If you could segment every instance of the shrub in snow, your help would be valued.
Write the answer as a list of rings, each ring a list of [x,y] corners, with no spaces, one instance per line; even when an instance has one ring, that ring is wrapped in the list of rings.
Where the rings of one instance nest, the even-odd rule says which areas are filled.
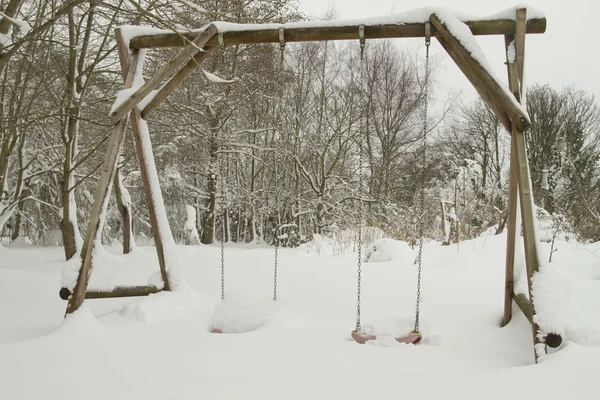
[[[384,262],[396,259],[404,259],[412,261],[415,257],[415,253],[406,242],[394,240],[389,238],[384,238],[374,242],[366,248],[364,258],[363,256],[363,261],[368,262]]]
[[[544,242],[550,242],[555,239],[568,241],[570,237],[574,236],[569,230],[569,226],[565,217],[561,214],[555,213],[551,214],[542,207],[535,207],[536,217],[537,221],[538,237],[539,241]]]

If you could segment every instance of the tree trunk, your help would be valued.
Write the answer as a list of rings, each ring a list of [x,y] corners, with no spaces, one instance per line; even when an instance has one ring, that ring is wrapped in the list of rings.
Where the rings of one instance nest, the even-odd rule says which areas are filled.
[[[73,167],[77,151],[77,138],[79,126],[78,122],[80,110],[78,104],[68,108],[67,133],[65,151],[65,156],[63,164],[62,201],[63,212],[62,213],[61,229],[66,260],[70,260],[81,248],[82,243],[82,239],[79,231],[77,217],[77,208],[74,189],[75,183],[75,179]]]
[[[121,170],[120,166],[118,166],[115,173],[114,180],[114,187],[117,207],[122,217],[123,229],[122,228],[123,236],[123,254],[129,254],[132,249],[132,240],[133,235],[131,209],[131,203],[130,196],[126,188],[123,186]]]
[[[10,0],[3,12],[7,17],[11,18],[15,17],[21,5],[22,0]],[[9,19],[3,17],[0,21],[0,34],[7,35],[9,31],[12,24]]]

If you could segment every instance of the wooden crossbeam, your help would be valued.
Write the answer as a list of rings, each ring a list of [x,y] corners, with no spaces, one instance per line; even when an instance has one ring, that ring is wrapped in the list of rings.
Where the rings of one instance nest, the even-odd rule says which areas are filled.
[[[216,27],[212,24],[199,34],[183,49],[169,62],[162,68],[149,80],[126,100],[118,106],[111,115],[111,119],[113,123],[117,123],[126,115],[153,90],[157,88],[160,84],[171,76],[184,63],[197,54],[201,49],[217,32]]]
[[[145,286],[118,286],[109,291],[102,291],[94,290],[86,291],[85,295],[85,299],[121,298],[126,297],[134,297],[147,296],[151,294],[159,293],[163,290],[151,285],[147,285]],[[72,293],[68,288],[61,288],[59,292],[60,299],[68,300]]]
[[[530,125],[528,117],[510,96],[482,65],[473,58],[471,54],[464,46],[446,27],[435,15],[431,15],[430,21],[440,34],[437,38],[440,43],[472,84],[480,95],[488,104],[496,114],[503,125],[510,131],[512,124],[516,125],[522,131],[527,129]]]
[[[344,26],[325,26],[331,22],[327,21],[322,28],[316,25],[311,27],[285,27],[285,42],[300,42],[338,40],[356,40],[358,36],[358,24],[351,24]],[[373,25],[365,24],[365,39],[402,38],[416,38],[425,36],[425,23],[410,23],[398,24],[381,24]],[[177,47],[185,46],[188,41],[196,38],[197,32],[170,32],[158,34],[135,36],[130,42],[130,49]],[[239,26],[235,30],[223,32],[225,45],[233,45],[267,43],[279,43],[279,26],[271,28],[253,29],[243,29]],[[466,21],[465,23],[474,35],[503,35],[515,33],[516,20],[500,19],[498,20],[482,20]],[[546,31],[546,18],[527,20],[527,34],[540,34]],[[216,46],[218,41],[214,38],[205,43],[210,46]],[[437,31],[433,28],[432,35],[438,35]]]

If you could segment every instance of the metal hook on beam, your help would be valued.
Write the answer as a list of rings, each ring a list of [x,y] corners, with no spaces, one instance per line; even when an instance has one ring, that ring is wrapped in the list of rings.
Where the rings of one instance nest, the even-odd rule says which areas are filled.
[[[362,60],[364,56],[365,40],[365,27],[364,25],[360,25],[359,28],[359,37],[361,53],[361,60]]]
[[[425,35],[426,55],[427,60],[429,57],[429,49],[431,38],[431,24],[428,20],[425,24]]]
[[[283,27],[279,28],[279,39],[280,43],[281,59],[283,63],[285,47],[286,44],[285,39],[285,35],[284,31],[285,31]]]

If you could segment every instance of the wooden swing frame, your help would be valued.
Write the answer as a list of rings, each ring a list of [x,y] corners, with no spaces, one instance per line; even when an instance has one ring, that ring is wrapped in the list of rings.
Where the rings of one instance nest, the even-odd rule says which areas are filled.
[[[357,40],[360,25],[364,26],[364,37],[369,39],[425,37],[425,23],[393,24],[359,24],[355,21],[344,26],[332,26],[325,21],[321,27],[317,22],[309,26],[290,25],[255,27],[218,32],[218,24],[211,24],[201,31],[148,34],[132,37],[127,46],[121,27],[115,33],[125,90],[131,88],[137,70],[141,68],[143,59],[140,55],[142,49],[183,47],[181,51],[142,86],[116,107],[110,116],[113,126],[81,254],[81,265],[73,293],[66,288],[61,289],[61,297],[68,299],[66,315],[78,310],[86,298],[101,298],[148,295],[162,290],[169,291],[173,289],[166,260],[176,256],[165,254],[170,250],[162,243],[165,238],[173,241],[169,226],[157,222],[165,221],[164,208],[158,207],[157,188],[152,188],[150,182],[158,182],[155,169],[148,167],[154,163],[149,141],[140,126],[176,88],[180,86],[218,46],[251,44],[343,40]],[[516,302],[532,324],[533,341],[536,346],[542,343],[531,298],[531,279],[540,267],[535,239],[533,202],[529,168],[527,161],[524,132],[530,125],[528,117],[514,101],[520,102],[523,80],[526,34],[540,34],[546,31],[546,18],[526,19],[526,9],[517,9],[515,19],[477,20],[464,22],[474,35],[504,35],[510,92],[515,96],[511,97],[434,13],[430,16],[431,36],[435,37],[493,111],[501,123],[511,135],[510,175],[504,311],[504,326],[512,319],[512,297],[518,298]],[[118,287],[111,291],[87,291],[88,281],[93,267],[95,244],[100,242],[100,231],[109,197],[120,151],[129,119],[131,121],[159,264],[164,287],[160,288],[152,286]],[[529,296],[514,294],[514,260],[517,222],[516,218],[517,192],[521,204]],[[158,90],[151,100],[141,109],[137,105],[154,90]],[[511,60],[508,56],[509,45],[513,44],[517,54]]]

